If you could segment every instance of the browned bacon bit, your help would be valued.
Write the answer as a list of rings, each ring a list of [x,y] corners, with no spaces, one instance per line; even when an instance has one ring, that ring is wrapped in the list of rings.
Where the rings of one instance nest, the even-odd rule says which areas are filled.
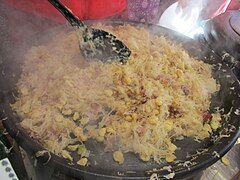
[[[144,131],[144,127],[140,126],[136,127],[135,131],[139,134],[143,133]]]
[[[170,112],[169,116],[173,118],[178,118],[183,116],[183,115],[180,111],[180,110],[172,106],[170,106],[169,109],[169,114]]]
[[[205,123],[212,119],[212,115],[208,112],[207,111],[203,113],[202,117],[203,119],[202,118],[203,122],[204,123]]]
[[[101,106],[99,104],[95,103],[91,103],[90,105],[91,111],[95,112],[99,112],[101,110]]]
[[[190,91],[189,86],[185,85],[183,85],[182,88],[183,91],[186,96],[189,95]]]

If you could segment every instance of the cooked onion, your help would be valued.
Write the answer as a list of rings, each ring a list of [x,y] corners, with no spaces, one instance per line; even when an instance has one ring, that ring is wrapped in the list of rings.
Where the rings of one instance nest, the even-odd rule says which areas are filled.
[[[177,148],[173,143],[175,139],[183,136],[196,138],[200,140],[207,138],[212,130],[208,120],[202,118],[206,116],[209,107],[211,94],[218,90],[216,82],[211,76],[211,66],[189,56],[180,46],[173,43],[164,38],[152,34],[143,28],[138,28],[128,25],[116,27],[107,26],[103,27],[114,34],[120,39],[124,41],[133,53],[125,65],[117,62],[109,63],[103,63],[97,60],[89,62],[85,61],[80,55],[77,38],[75,32],[57,34],[63,38],[55,39],[47,45],[31,47],[26,55],[26,60],[22,68],[23,73],[18,83],[19,95],[12,107],[21,117],[21,126],[27,130],[32,137],[40,141],[45,148],[58,155],[63,156],[63,152],[67,153],[69,145],[79,145],[78,151],[79,159],[89,156],[89,151],[84,147],[84,142],[91,138],[105,145],[105,150],[119,153],[134,152],[144,161],[154,160],[160,164],[163,160],[170,162],[177,158],[174,154]]]

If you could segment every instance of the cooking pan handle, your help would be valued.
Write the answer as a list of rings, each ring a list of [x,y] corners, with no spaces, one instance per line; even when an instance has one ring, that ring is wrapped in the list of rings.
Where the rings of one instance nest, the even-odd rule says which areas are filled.
[[[60,13],[64,16],[73,27],[86,27],[86,25],[79,19],[78,18],[78,17],[74,15],[70,9],[69,9],[59,1],[57,0],[48,0]]]

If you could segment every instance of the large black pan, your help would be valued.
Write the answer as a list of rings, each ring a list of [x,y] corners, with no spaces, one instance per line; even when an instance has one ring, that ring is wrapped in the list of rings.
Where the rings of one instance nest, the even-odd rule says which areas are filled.
[[[145,163],[139,160],[137,156],[131,153],[127,154],[125,159],[125,163],[120,165],[113,161],[111,153],[105,153],[102,145],[94,141],[88,141],[86,144],[91,153],[90,158],[91,165],[87,167],[81,167],[75,164],[71,164],[66,160],[44,150],[42,146],[33,139],[20,127],[17,114],[12,111],[9,104],[13,102],[16,95],[16,83],[21,72],[20,66],[24,60],[23,55],[25,51],[21,50],[18,55],[13,58],[5,58],[0,66],[0,100],[1,118],[5,127],[9,133],[32,157],[36,158],[38,163],[45,163],[45,167],[51,167],[60,172],[71,176],[77,178],[83,177],[87,179],[148,179],[153,174],[163,178],[170,174],[170,176],[174,174],[174,178],[184,178],[192,176],[216,162],[221,157],[233,146],[239,136],[240,114],[240,89],[239,82],[229,68],[221,62],[221,57],[218,56],[204,45],[168,29],[153,25],[149,25],[130,23],[133,25],[145,26],[150,31],[155,34],[165,36],[177,43],[181,43],[186,50],[193,56],[197,57],[207,63],[214,65],[212,72],[213,76],[221,86],[220,90],[212,96],[210,111],[214,112],[217,109],[221,109],[222,117],[222,126],[207,139],[200,143],[198,143],[188,138],[175,142],[181,149],[176,152],[178,160],[172,163],[159,165],[153,162]],[[41,33],[41,36],[32,38],[39,40],[30,41],[30,45],[37,45],[46,43],[52,40],[43,37],[51,35],[53,39],[58,37],[56,31],[69,30],[69,27],[60,26],[52,30]],[[123,24],[125,22],[114,21],[109,22],[104,22],[115,26]],[[26,45],[26,49],[30,46]]]

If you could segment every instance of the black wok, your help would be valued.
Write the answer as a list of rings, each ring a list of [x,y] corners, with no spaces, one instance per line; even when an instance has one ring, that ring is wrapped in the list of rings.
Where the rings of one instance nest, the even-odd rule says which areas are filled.
[[[153,162],[145,163],[139,160],[137,156],[131,153],[126,154],[124,164],[120,165],[113,161],[111,153],[107,153],[103,152],[104,146],[94,141],[88,141],[86,145],[91,152],[90,159],[91,165],[87,167],[81,167],[75,164],[71,164],[66,160],[47,151],[36,141],[30,137],[20,126],[17,114],[11,110],[10,104],[14,102],[15,96],[17,96],[16,83],[20,76],[21,72],[21,65],[24,60],[23,56],[25,51],[21,50],[17,56],[13,58],[5,58],[0,66],[0,111],[0,118],[8,132],[17,142],[17,143],[27,151],[29,155],[36,159],[38,163],[42,163],[47,167],[53,168],[64,174],[77,178],[83,177],[87,179],[148,179],[153,173],[159,177],[164,178],[166,175],[173,174],[176,179],[192,177],[197,173],[216,162],[221,157],[230,150],[238,138],[240,133],[239,129],[240,121],[240,87],[239,82],[229,68],[221,62],[221,57],[217,55],[203,44],[201,44],[178,33],[158,26],[125,22],[134,25],[143,26],[149,29],[153,34],[166,36],[169,39],[182,44],[189,54],[208,63],[213,65],[212,75],[220,85],[220,90],[212,96],[210,111],[212,112],[216,111],[216,107],[222,109],[221,114],[224,115],[228,114],[230,116],[222,116],[222,126],[207,139],[200,143],[198,143],[191,139],[187,138],[175,142],[181,149],[176,151],[177,161],[172,163],[159,165]],[[25,49],[33,45],[37,45],[46,43],[52,39],[42,37],[43,33],[39,37],[35,35],[27,44]],[[45,34],[51,34],[52,38],[57,37],[56,32],[60,30],[69,30],[69,28],[64,26],[60,26],[52,30],[46,31]],[[126,23],[118,21],[104,22],[116,26]]]

